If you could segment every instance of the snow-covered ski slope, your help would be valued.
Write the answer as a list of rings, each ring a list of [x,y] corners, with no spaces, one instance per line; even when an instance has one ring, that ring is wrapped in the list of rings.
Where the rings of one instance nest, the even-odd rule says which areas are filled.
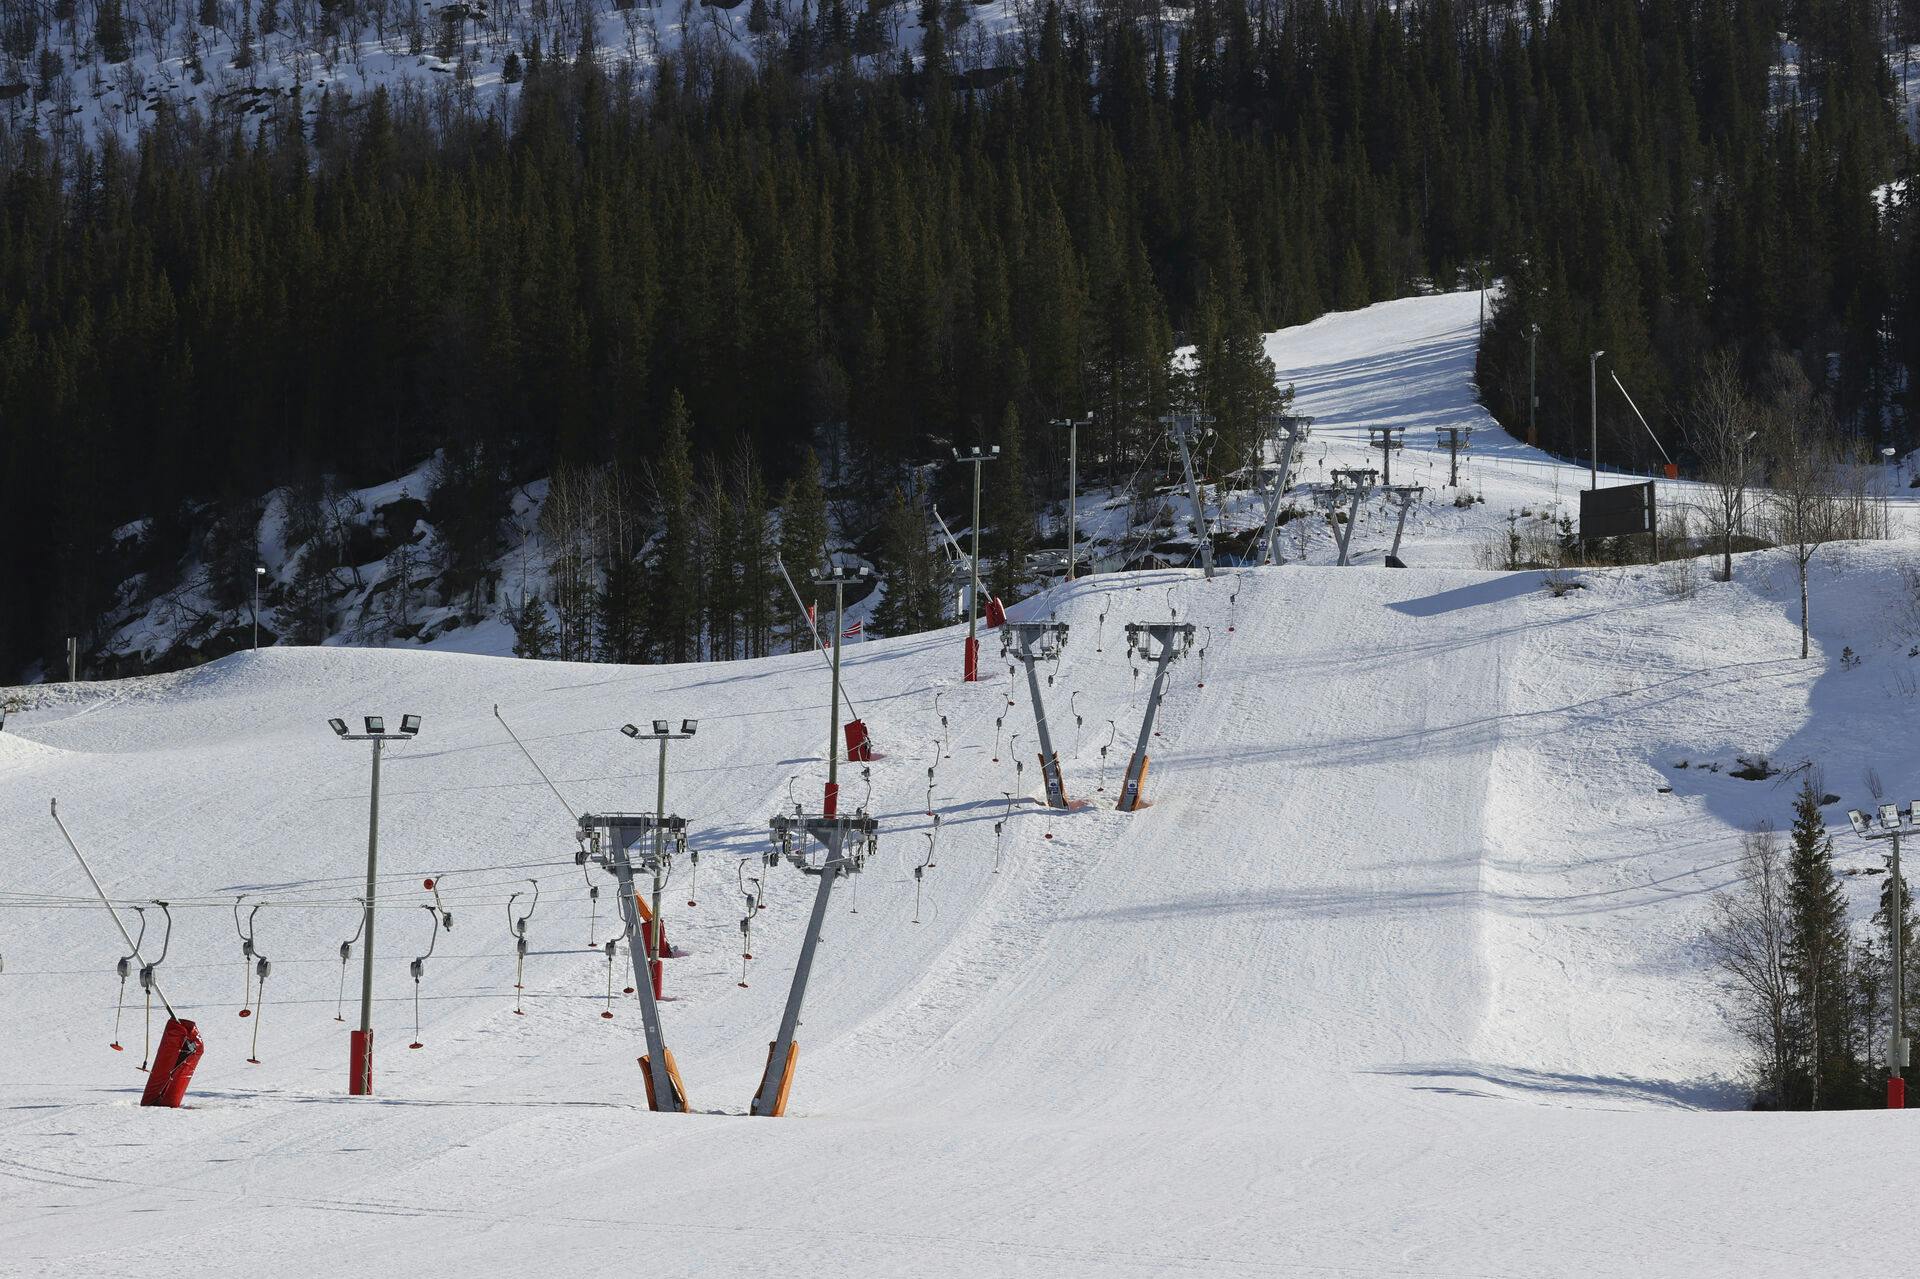
[[[789,1117],[745,1116],[783,1000],[812,883],[775,869],[742,989],[734,860],[763,848],[766,818],[823,781],[827,682],[812,654],[727,665],[619,669],[404,651],[270,649],[168,677],[42,691],[0,734],[0,999],[11,1031],[0,1061],[0,1272],[141,1275],[191,1256],[209,1274],[604,1274],[1799,1275],[1887,1268],[1916,1242],[1907,1227],[1869,1228],[1859,1209],[1916,1172],[1906,1114],[1757,1115],[1738,1111],[1737,1054],[1691,940],[1748,824],[1787,818],[1792,783],[1733,780],[1735,754],[1818,760],[1843,804],[1863,803],[1865,766],[1904,796],[1914,731],[1907,543],[1832,547],[1815,577],[1816,656],[1798,661],[1790,569],[1766,554],[1742,558],[1739,580],[1678,599],[1661,572],[1589,573],[1589,589],[1553,599],[1537,574],[1320,567],[1099,576],[1026,605],[1073,628],[1047,694],[1070,791],[1094,806],[1061,815],[1003,797],[1039,789],[1025,681],[959,684],[961,629],[852,647],[847,681],[885,756],[870,767],[883,853],[836,902],[810,994]],[[647,808],[655,755],[618,735],[621,722],[698,716],[699,736],[672,749],[669,806],[692,820],[702,864],[669,887],[668,1035],[698,1114],[645,1110],[636,1003],[617,996],[603,1020],[607,972],[565,812],[492,717],[496,702],[575,810]],[[51,796],[116,897],[177,903],[163,985],[210,1039],[187,1110],[140,1110],[138,988],[111,1052],[118,941],[100,910],[18,904],[86,893],[46,809]],[[346,1099],[338,944],[353,932],[365,841],[368,748],[335,741],[327,716],[422,713],[420,739],[389,751],[383,779],[377,1098]],[[1142,813],[1111,811],[1149,678],[1131,674],[1122,626],[1174,617],[1200,627],[1200,646],[1175,667]],[[244,893],[272,971],[261,1016],[241,1021],[242,963],[230,905]],[[506,895],[538,877],[524,1016],[515,1015]],[[456,920],[425,965],[417,1052],[408,961],[427,948],[430,875]],[[915,923],[912,867],[927,859],[927,766],[940,834]],[[842,772],[848,803],[867,797],[857,765]]]

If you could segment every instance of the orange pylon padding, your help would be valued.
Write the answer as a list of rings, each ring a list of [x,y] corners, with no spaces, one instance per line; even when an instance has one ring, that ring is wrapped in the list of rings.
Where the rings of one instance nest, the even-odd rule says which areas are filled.
[[[663,1049],[668,1075],[675,1095],[674,1100],[678,1103],[677,1110],[685,1114],[689,1109],[685,1087],[670,1049]],[[661,1107],[656,1096],[650,1068],[650,1058],[644,1054],[639,1057],[648,1102],[650,1110],[659,1111]]]
[[[797,1062],[798,1044],[796,1040],[791,1045],[781,1074],[781,1078],[771,1114],[776,1117],[784,1115],[790,1092]],[[774,1069],[774,1053],[778,1043],[770,1042],[766,1072],[770,1076]]]

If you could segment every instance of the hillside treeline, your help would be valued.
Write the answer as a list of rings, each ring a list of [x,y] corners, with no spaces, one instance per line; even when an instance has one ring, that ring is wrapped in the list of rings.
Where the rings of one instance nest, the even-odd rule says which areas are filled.
[[[58,654],[65,634],[85,636],[130,570],[162,576],[275,485],[384,480],[441,448],[458,463],[436,520],[451,571],[502,552],[510,485],[557,469],[654,466],[670,404],[681,397],[695,455],[751,456],[774,492],[826,434],[847,462],[841,522],[882,526],[904,465],[1023,430],[1026,493],[1056,493],[1061,445],[1048,420],[1089,411],[1085,471],[1123,475],[1159,454],[1158,414],[1183,401],[1214,411],[1222,426],[1211,469],[1243,462],[1260,405],[1258,331],[1413,290],[1506,278],[1481,370],[1490,403],[1524,430],[1526,326],[1538,322],[1542,443],[1570,449],[1585,421],[1586,351],[1603,346],[1651,415],[1682,399],[1703,356],[1730,347],[1757,363],[1790,351],[1842,417],[1871,433],[1886,430],[1917,341],[1913,236],[1870,193],[1908,165],[1876,36],[1892,18],[1865,1],[1579,0],[1543,7],[1198,0],[1179,28],[1122,7],[1042,7],[1005,83],[978,92],[953,73],[938,37],[915,59],[861,57],[857,8],[829,0],[741,55],[695,40],[645,75],[553,48],[516,51],[516,94],[490,113],[406,94],[304,94],[213,120],[159,108],[137,144],[49,145],[31,130],[8,132],[0,159],[0,568],[0,670]],[[1606,403],[1605,450],[1637,457],[1622,405]],[[1175,378],[1167,355],[1182,340],[1201,346],[1205,376]],[[661,546],[662,516],[637,499],[638,546]],[[1776,30],[1799,41],[1796,75],[1778,77]],[[112,530],[138,516],[153,522],[115,551]]]

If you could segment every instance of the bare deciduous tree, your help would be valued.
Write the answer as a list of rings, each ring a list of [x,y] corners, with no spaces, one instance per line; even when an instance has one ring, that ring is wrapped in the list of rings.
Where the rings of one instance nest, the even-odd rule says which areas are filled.
[[[1683,418],[1683,437],[1699,459],[1702,477],[1711,495],[1705,510],[1709,535],[1718,539],[1722,550],[1721,580],[1732,581],[1733,573],[1731,558],[1735,536],[1741,531],[1756,452],[1753,444],[1761,426],[1762,412],[1747,394],[1732,355],[1723,351],[1708,358]]]
[[[1755,1052],[1754,1067],[1761,1093],[1777,1100],[1784,1096],[1792,1061],[1792,986],[1788,951],[1791,934],[1787,871],[1779,842],[1773,830],[1763,827],[1742,837],[1738,886],[1713,897],[1711,920],[1704,941],[1711,961],[1720,974],[1732,1001],[1728,1015]]]

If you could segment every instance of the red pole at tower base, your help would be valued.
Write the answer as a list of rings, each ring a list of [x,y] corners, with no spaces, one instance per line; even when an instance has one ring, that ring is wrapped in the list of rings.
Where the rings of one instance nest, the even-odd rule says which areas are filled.
[[[823,815],[827,817],[833,817],[837,815],[837,802],[839,787],[837,783],[830,782],[825,785],[823,804]]]
[[[651,972],[653,991],[656,1000],[663,998],[663,978],[664,974],[663,961],[655,957],[651,962]]]
[[[978,667],[979,645],[977,638],[970,637],[965,641],[964,682],[978,682]]]
[[[1905,1092],[1904,1079],[1899,1077],[1890,1077],[1887,1082],[1887,1109],[1904,1109],[1904,1102]]]
[[[350,1064],[349,1095],[364,1096],[372,1094],[372,1030],[350,1032]]]

